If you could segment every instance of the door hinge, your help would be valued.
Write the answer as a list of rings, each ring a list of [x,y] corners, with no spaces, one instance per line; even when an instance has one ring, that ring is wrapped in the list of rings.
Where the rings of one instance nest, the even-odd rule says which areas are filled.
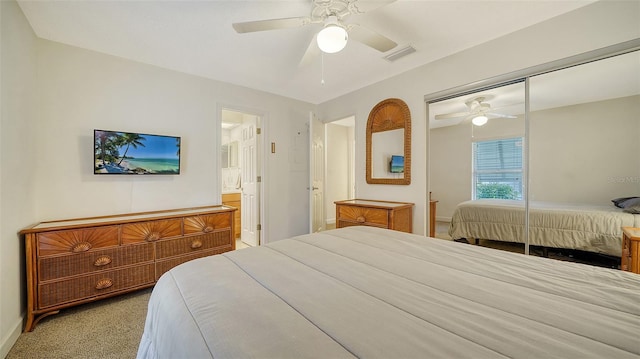
[[[261,224],[257,224],[256,230],[259,231],[261,230]]]
[[[256,134],[259,135],[261,134],[261,128],[256,128]]]
[[[256,182],[257,181],[259,183],[261,183],[261,176],[257,176]]]

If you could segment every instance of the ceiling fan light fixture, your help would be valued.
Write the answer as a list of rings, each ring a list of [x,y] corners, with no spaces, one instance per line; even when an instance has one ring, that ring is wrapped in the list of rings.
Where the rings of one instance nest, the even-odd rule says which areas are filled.
[[[339,24],[335,16],[330,16],[327,20],[324,27],[317,35],[317,43],[320,50],[326,53],[335,53],[341,51],[346,45],[348,38],[348,34],[345,28]]]
[[[487,123],[488,122],[488,118],[487,117],[483,115],[478,115],[480,116],[476,116],[472,119],[472,123],[477,126],[481,126]]]

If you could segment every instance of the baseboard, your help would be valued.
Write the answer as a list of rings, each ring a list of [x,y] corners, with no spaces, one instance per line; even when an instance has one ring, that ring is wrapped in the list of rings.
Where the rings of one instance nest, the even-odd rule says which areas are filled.
[[[328,219],[326,220],[326,224],[334,224],[336,223],[336,219],[334,218],[332,219]]]
[[[24,321],[24,314],[20,316],[20,317],[15,324],[13,328],[7,336],[3,337],[0,343],[0,358],[5,358],[18,339],[22,332],[23,325]]]

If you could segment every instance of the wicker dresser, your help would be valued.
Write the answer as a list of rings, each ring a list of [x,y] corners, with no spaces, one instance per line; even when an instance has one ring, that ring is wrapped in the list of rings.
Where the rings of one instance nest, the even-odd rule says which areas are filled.
[[[378,227],[412,233],[413,228],[412,224],[414,203],[371,200],[355,199],[339,201],[334,202],[336,205],[336,228],[361,225]]]
[[[161,275],[173,267],[192,259],[221,253],[235,249],[234,220],[235,208],[223,206],[211,206],[194,208],[67,220],[43,222],[21,231],[25,241],[27,284],[27,321],[24,331],[31,331],[41,318],[58,313],[60,309],[121,294],[154,285]]]

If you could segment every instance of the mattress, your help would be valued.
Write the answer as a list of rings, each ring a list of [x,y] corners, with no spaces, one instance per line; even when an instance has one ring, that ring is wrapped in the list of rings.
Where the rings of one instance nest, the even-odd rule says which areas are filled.
[[[529,217],[529,244],[546,247],[574,249],[621,257],[622,226],[636,227],[640,226],[640,215],[627,213],[613,206],[601,206],[543,202],[530,202]],[[525,243],[524,229],[525,211],[523,201],[488,199],[461,202],[454,212],[448,234],[453,238],[486,239],[510,242]]]
[[[279,241],[267,245],[194,260],[173,268],[159,279],[150,298],[147,317],[138,352],[138,358],[539,358],[640,358],[640,275],[616,270],[523,255],[372,227],[348,227]]]

